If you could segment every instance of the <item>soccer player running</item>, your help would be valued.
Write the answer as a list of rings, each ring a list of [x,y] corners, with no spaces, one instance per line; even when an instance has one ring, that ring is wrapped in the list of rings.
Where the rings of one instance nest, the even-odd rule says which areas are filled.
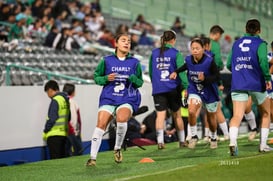
[[[234,42],[232,49],[228,57],[227,67],[232,73],[231,90],[231,94],[233,105],[233,116],[230,122],[230,142],[229,147],[231,156],[238,156],[238,144],[237,146],[238,129],[245,112],[249,96],[251,96],[253,101],[258,105],[259,111],[261,118],[260,144],[259,149],[260,152],[267,152],[273,150],[266,143],[269,134],[270,116],[270,102],[267,96],[266,90],[272,89],[271,78],[269,73],[266,42],[259,37],[261,30],[260,22],[256,19],[249,19],[246,24],[246,34],[241,38]]]
[[[217,107],[219,103],[219,98],[217,86],[217,83],[219,79],[219,71],[212,57],[207,55],[205,52],[204,45],[202,40],[198,38],[191,40],[191,55],[188,55],[185,59],[185,64],[173,72],[170,76],[171,79],[176,79],[178,73],[187,70],[187,74],[189,83],[188,90],[188,107],[189,115],[188,120],[190,125],[190,129],[192,137],[189,141],[188,148],[194,149],[198,140],[196,125],[197,121],[198,113],[203,103],[205,105],[208,117],[209,128],[211,132],[210,148],[214,149],[218,147],[217,142],[217,126],[216,115]]]
[[[210,29],[210,32],[209,36],[211,45],[211,50],[210,48],[211,54],[212,55],[217,66],[219,71],[223,70],[224,65],[222,59],[221,51],[221,47],[219,42],[224,32],[224,30],[221,26],[217,25],[213,25]],[[228,140],[229,138],[228,133],[228,129],[225,117],[221,108],[222,106],[221,101],[218,105],[217,112],[217,121],[224,135],[224,140]],[[218,89],[220,97],[221,97],[224,87],[222,83],[222,79],[221,81],[220,79]]]
[[[158,149],[165,149],[164,138],[164,122],[166,117],[166,113],[167,109],[170,109],[172,113],[172,116],[178,130],[178,134],[180,147],[184,147],[185,136],[184,129],[183,121],[181,117],[181,108],[182,104],[181,99],[181,81],[182,79],[183,88],[186,89],[187,87],[187,79],[185,74],[180,74],[180,78],[173,80],[170,79],[170,73],[176,70],[180,66],[184,63],[183,56],[178,50],[174,48],[176,41],[176,34],[173,30],[165,31],[161,37],[161,47],[153,50],[150,58],[149,65],[149,74],[151,79],[152,85],[152,93],[155,107],[157,115],[156,118],[156,126]]]
[[[141,96],[138,90],[138,88],[142,86],[143,82],[141,65],[138,59],[134,58],[129,54],[130,48],[130,36],[126,34],[121,34],[116,36],[116,47],[115,54],[104,57],[99,63],[94,74],[94,79],[97,84],[103,86],[99,101],[98,119],[97,124],[92,137],[91,144],[90,159],[87,161],[86,166],[95,166],[97,156],[102,140],[102,138],[107,126],[114,116],[115,116],[117,124],[116,131],[116,137],[114,149],[114,158],[116,163],[121,163],[123,158],[122,156],[121,149],[127,129],[127,123],[132,115],[139,107],[141,100]]]

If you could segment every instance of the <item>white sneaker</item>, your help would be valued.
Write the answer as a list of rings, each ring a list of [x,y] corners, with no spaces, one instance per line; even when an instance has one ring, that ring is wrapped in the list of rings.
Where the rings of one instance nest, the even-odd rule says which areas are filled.
[[[216,149],[218,146],[217,139],[213,140],[212,138],[210,141],[210,148],[212,149]]]
[[[220,138],[220,141],[228,141],[229,140],[229,136],[227,135],[223,136],[225,137]]]
[[[210,137],[208,136],[206,136],[202,139],[206,142],[210,142]]]
[[[249,134],[248,139],[249,141],[253,141],[255,139],[257,132],[258,131],[250,131]]]
[[[266,146],[262,148],[260,146],[259,152],[268,152],[273,151],[273,148],[268,145],[266,145]]]
[[[192,137],[189,141],[188,146],[188,148],[193,149],[194,149],[198,141],[198,137],[196,136]]]

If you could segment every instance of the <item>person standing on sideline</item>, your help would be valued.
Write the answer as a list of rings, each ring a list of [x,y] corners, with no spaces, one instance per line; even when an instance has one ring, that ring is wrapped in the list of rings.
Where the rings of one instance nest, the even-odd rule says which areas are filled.
[[[63,92],[67,93],[69,97],[69,101],[70,107],[71,118],[68,125],[69,128],[68,133],[68,137],[67,150],[69,155],[74,155],[72,156],[81,155],[82,153],[82,149],[81,130],[81,120],[80,111],[79,107],[77,103],[74,99],[76,93],[74,84],[66,83],[63,88]]]
[[[50,80],[45,84],[44,89],[45,93],[46,92],[48,96],[51,100],[48,111],[48,115],[46,123],[44,129],[43,134],[43,138],[47,143],[49,150],[50,158],[52,159],[63,158],[66,156],[66,147],[68,128],[68,122],[70,119],[69,98],[66,93],[60,92],[59,91],[59,87],[58,83],[54,80]]]
[[[164,123],[166,116],[168,108],[170,108],[174,120],[176,124],[178,130],[179,144],[180,147],[184,147],[185,137],[183,122],[181,115],[181,108],[182,104],[181,99],[181,80],[182,80],[184,90],[187,88],[187,80],[186,75],[181,74],[181,79],[180,78],[174,80],[170,80],[169,74],[175,70],[184,63],[182,54],[178,50],[174,48],[176,41],[176,34],[173,30],[165,31],[161,37],[161,47],[153,50],[149,62],[149,74],[151,79],[152,85],[152,93],[155,107],[157,115],[156,116],[156,127],[157,137],[158,149],[165,149],[164,140]]]
[[[116,131],[116,137],[114,149],[114,158],[116,163],[121,163],[123,158],[121,151],[121,147],[123,143],[127,129],[127,123],[139,106],[141,101],[141,96],[138,90],[138,88],[142,86],[143,82],[141,65],[138,59],[134,58],[129,54],[131,42],[130,41],[130,36],[126,34],[121,34],[116,36],[116,47],[115,54],[104,57],[99,63],[94,74],[94,79],[96,84],[103,86],[99,101],[98,119],[96,127],[93,134],[91,144],[90,159],[87,161],[86,166],[95,166],[97,156],[106,127],[113,118],[115,116],[117,124]]]
[[[219,97],[217,87],[217,83],[219,79],[219,72],[217,67],[212,57],[204,53],[205,52],[204,45],[202,40],[198,38],[191,40],[191,55],[188,55],[185,59],[185,64],[180,67],[170,74],[170,79],[176,79],[178,73],[187,70],[188,79],[189,83],[188,92],[188,109],[189,115],[188,120],[190,125],[191,137],[188,146],[190,149],[194,149],[198,140],[196,122],[197,124],[197,118],[203,103],[204,103],[206,108],[208,119],[209,127],[211,132],[210,141],[210,148],[214,149],[218,147],[217,142],[217,126],[216,113],[219,102]]]
[[[246,22],[246,34],[238,40],[234,42],[232,49],[228,57],[227,68],[232,72],[231,89],[231,94],[233,105],[233,116],[230,122],[230,142],[229,147],[231,156],[238,156],[238,147],[237,143],[238,131],[240,124],[245,112],[249,96],[251,96],[253,101],[258,105],[261,120],[260,143],[259,150],[261,152],[267,152],[273,149],[267,145],[267,140],[269,132],[270,118],[270,102],[266,90],[272,89],[271,79],[267,57],[267,47],[266,42],[259,37],[261,30],[260,22],[256,19],[251,19]]]

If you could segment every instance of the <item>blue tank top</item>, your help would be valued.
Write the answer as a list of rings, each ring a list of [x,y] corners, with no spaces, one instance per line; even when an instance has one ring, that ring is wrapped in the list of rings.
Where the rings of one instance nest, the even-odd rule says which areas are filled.
[[[263,42],[264,42],[261,38],[252,36],[246,36],[248,37],[243,37],[238,40],[234,43],[232,48],[231,67],[232,74],[231,91],[265,91],[265,80],[260,67],[257,53],[259,45]]]
[[[210,67],[213,60],[213,58],[205,54],[204,55],[201,61],[197,64],[193,63],[193,59],[192,55],[188,55],[185,59],[187,66],[187,70],[189,84],[188,89],[188,94],[196,94],[200,96],[202,100],[202,102],[207,103],[205,104],[212,103],[218,101],[219,101],[219,97],[218,93],[217,82],[210,84],[206,84],[205,85],[203,81],[198,80],[198,73],[203,72],[205,77],[207,76],[211,76],[212,74],[210,71]]]
[[[152,60],[151,58],[152,64],[152,78],[151,76],[152,83],[152,95],[160,93],[163,93],[170,92],[176,89],[181,83],[179,76],[178,75],[176,80],[171,80],[168,76],[178,68],[176,64],[176,58],[178,51],[178,50],[174,48],[170,48],[166,49],[161,57],[160,52],[160,48],[159,48],[152,50]]]
[[[137,88],[134,87],[132,83],[128,80],[129,76],[136,73],[137,66],[139,62],[136,58],[132,57],[128,57],[123,61],[119,60],[116,56],[117,55],[109,55],[111,56],[104,57],[105,65],[105,75],[107,75],[111,73],[117,73],[116,77],[114,81],[110,82],[103,87],[100,97],[99,106],[106,105],[112,105],[116,106],[127,103],[131,105],[132,107],[135,112],[138,108],[140,104],[141,100],[141,96]]]

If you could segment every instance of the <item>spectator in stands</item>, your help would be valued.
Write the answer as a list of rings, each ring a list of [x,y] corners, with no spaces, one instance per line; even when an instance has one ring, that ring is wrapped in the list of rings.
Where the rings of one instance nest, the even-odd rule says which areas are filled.
[[[114,48],[115,46],[115,40],[113,34],[110,30],[106,29],[105,29],[103,34],[99,39],[97,42],[101,45],[107,46],[111,48]]]
[[[178,34],[184,35],[184,30],[186,27],[186,26],[184,23],[183,25],[179,17],[176,17],[174,22],[171,28],[171,29],[177,33]]]
[[[38,17],[42,17],[43,10],[44,6],[43,0],[34,0],[36,1],[32,4],[31,8],[32,16],[37,18]]]
[[[56,25],[52,26],[50,31],[47,35],[45,39],[44,45],[48,47],[53,47],[53,43],[56,37],[59,32],[57,27],[55,26]]]
[[[145,31],[143,31],[139,38],[138,43],[138,45],[141,45],[154,46],[154,43],[151,38],[147,36],[147,32]]]
[[[93,0],[95,1],[91,2],[91,6],[93,11],[101,12],[102,8],[101,10],[100,0]]]
[[[142,32],[146,31],[148,33],[153,33],[151,34],[155,33],[155,29],[152,24],[151,24],[145,20],[144,16],[141,14],[139,14],[136,19],[134,28],[137,30],[141,31]]]
[[[24,39],[25,37],[25,35],[23,31],[23,27],[25,24],[26,20],[26,16],[22,13],[21,13],[16,16],[16,23],[13,25],[12,26],[10,31],[8,35],[8,40],[9,42],[13,40],[14,39]]]
[[[69,101],[70,111],[71,118],[68,124],[69,129],[68,132],[68,138],[67,149],[68,153],[71,157],[72,154],[74,156],[83,154],[82,153],[82,149],[81,130],[81,119],[80,110],[78,105],[74,98],[76,94],[75,86],[74,84],[66,83],[63,88],[63,92],[67,93],[69,97]]]
[[[66,27],[62,28],[62,29],[61,33],[58,33],[54,40],[53,44],[53,48],[60,50],[67,50],[69,51],[73,49],[71,48],[79,48],[78,46],[74,46],[74,43],[76,43],[72,36],[73,31],[69,28]]]
[[[131,49],[134,50],[135,50],[138,45],[139,37],[137,34],[132,33],[131,36]]]
[[[12,11],[12,9],[9,4],[7,4],[3,3],[2,5],[1,3],[0,12],[0,21],[7,21],[9,16],[12,14],[13,14]]]
[[[93,13],[88,15],[88,14],[86,15],[84,20],[85,22],[85,24],[94,35],[98,38],[98,34],[99,32],[105,24],[104,19],[104,18],[101,14],[101,12],[93,12]]]
[[[52,13],[54,18],[55,16],[55,18],[61,15],[65,21],[66,19],[66,18],[72,14],[70,11],[66,1],[64,0],[57,0],[54,7],[53,6],[53,10]]]
[[[44,27],[41,19],[36,19],[34,23],[30,25],[29,25],[27,30],[28,32],[28,36],[34,39],[38,39],[44,37],[48,34],[46,27]]]
[[[141,95],[137,89],[143,85],[142,71],[140,62],[129,54],[130,48],[130,36],[126,34],[122,34],[116,37],[116,47],[115,54],[103,58],[98,65],[94,74],[94,79],[97,84],[103,86],[102,92],[100,97],[98,117],[98,121],[92,137],[92,142],[91,146],[90,159],[87,161],[86,166],[95,166],[98,152],[101,144],[102,138],[107,126],[115,114],[117,124],[116,131],[116,140],[114,148],[114,158],[116,163],[121,163],[123,158],[121,151],[121,147],[124,140],[127,129],[127,123],[133,114],[139,108]]]
[[[49,149],[50,158],[52,159],[63,158],[66,156],[66,147],[68,127],[68,120],[70,120],[69,99],[68,95],[65,93],[59,91],[59,87],[58,83],[54,80],[50,80],[44,85],[44,90],[47,94],[51,101],[49,106],[47,118],[43,132],[43,138],[47,143],[47,145]]]
[[[270,102],[266,90],[272,89],[271,78],[269,71],[269,66],[267,56],[267,49],[266,42],[259,37],[261,30],[261,26],[259,20],[255,19],[251,19],[246,22],[245,29],[246,33],[243,37],[234,42],[232,49],[228,57],[227,68],[232,72],[231,89],[231,94],[233,105],[233,115],[230,121],[230,142],[229,147],[231,156],[238,156],[238,151],[237,138],[240,124],[245,113],[249,95],[251,96],[253,101],[258,105],[258,109],[261,116],[260,144],[259,149],[260,152],[268,152],[273,150],[273,149],[267,145],[267,140],[269,132],[270,118]]]
[[[128,34],[129,32],[129,27],[125,24],[119,24],[116,29],[115,35],[117,36],[118,35],[124,33]]]

